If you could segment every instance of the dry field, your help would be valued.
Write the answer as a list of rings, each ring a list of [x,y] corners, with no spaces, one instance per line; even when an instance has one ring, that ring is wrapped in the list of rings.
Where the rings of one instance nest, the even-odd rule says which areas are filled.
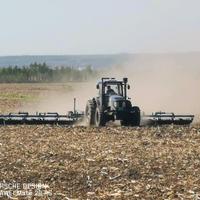
[[[31,199],[88,199],[92,200],[103,199],[170,199],[200,199],[200,125],[194,125],[190,127],[167,126],[165,127],[147,127],[133,128],[117,127],[113,126],[101,128],[73,127],[47,126],[4,126],[0,127],[0,154],[0,182],[4,182],[8,183],[15,181],[19,183],[41,183],[50,186],[46,189],[51,193],[45,195],[43,190],[41,197],[37,196],[36,190],[32,190],[36,197],[28,198]],[[26,85],[0,85],[0,108],[1,112],[13,111],[23,104],[31,104],[35,101],[39,101],[39,97],[42,91],[58,90],[61,88],[65,90],[70,89],[65,85]],[[25,197],[11,197],[14,199],[28,199],[26,194]],[[6,196],[1,199],[8,199]]]
[[[24,107],[25,105],[28,109],[29,104],[31,106],[36,104],[39,102],[44,98],[46,98],[53,93],[58,93],[56,94],[63,93],[67,93],[67,92],[72,90],[72,87],[68,84],[38,84],[34,83],[36,84],[0,84],[0,113],[17,112],[19,111],[19,109]]]

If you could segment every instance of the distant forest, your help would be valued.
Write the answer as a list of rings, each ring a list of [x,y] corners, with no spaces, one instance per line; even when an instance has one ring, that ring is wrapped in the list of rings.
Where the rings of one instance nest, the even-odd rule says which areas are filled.
[[[41,64],[35,63],[27,67],[9,66],[11,67],[0,68],[0,83],[30,83],[61,82],[67,82],[71,81],[73,82],[82,81],[86,81],[90,79],[90,78],[95,76],[99,73],[95,70],[93,70],[91,66],[87,66],[83,69],[79,69],[71,67],[61,67],[51,68],[45,63]]]

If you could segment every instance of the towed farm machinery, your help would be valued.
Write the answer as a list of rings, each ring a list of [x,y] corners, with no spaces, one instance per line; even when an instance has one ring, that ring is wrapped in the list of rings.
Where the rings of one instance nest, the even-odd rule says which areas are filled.
[[[187,125],[191,124],[194,118],[194,115],[176,115],[173,113],[157,112],[151,115],[141,115],[140,108],[132,103],[128,97],[127,92],[130,88],[127,77],[122,80],[117,80],[114,78],[102,78],[100,82],[97,83],[96,87],[98,91],[98,96],[88,100],[86,105],[85,112],[80,112],[82,113],[76,111],[76,99],[74,99],[74,110],[67,113],[69,114],[61,115],[55,112],[42,113],[30,114],[26,112],[13,113],[5,114],[0,115],[0,125],[23,124],[30,124],[28,125],[37,124],[66,125],[73,125],[84,120],[86,121],[87,126],[94,126],[98,127],[105,126],[107,122],[112,121],[118,120],[122,126],[129,126],[152,125],[162,125],[166,124]]]

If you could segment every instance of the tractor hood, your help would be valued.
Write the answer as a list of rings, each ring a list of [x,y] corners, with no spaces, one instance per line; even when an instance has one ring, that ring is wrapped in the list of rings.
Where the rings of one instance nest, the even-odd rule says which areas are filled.
[[[117,95],[113,95],[109,97],[109,101],[111,102],[124,100],[124,97]]]
[[[118,102],[122,102],[126,99],[125,98],[119,95],[113,95],[109,97],[109,104],[108,104],[111,109],[112,110],[116,110],[117,108],[122,106],[123,105]]]

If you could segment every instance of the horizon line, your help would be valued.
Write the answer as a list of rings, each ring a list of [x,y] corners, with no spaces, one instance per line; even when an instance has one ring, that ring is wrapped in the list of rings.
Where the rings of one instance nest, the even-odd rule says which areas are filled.
[[[129,53],[125,52],[117,53],[107,53],[91,54],[16,54],[4,55],[0,55],[0,57],[24,57],[39,56],[37,57],[44,56],[102,56],[119,55],[138,55],[138,54],[142,55],[146,54],[150,55],[163,54],[161,55],[166,54],[181,54],[196,53],[200,53],[200,49],[199,51],[195,51],[195,50],[193,51],[182,51],[166,52],[139,52]]]

